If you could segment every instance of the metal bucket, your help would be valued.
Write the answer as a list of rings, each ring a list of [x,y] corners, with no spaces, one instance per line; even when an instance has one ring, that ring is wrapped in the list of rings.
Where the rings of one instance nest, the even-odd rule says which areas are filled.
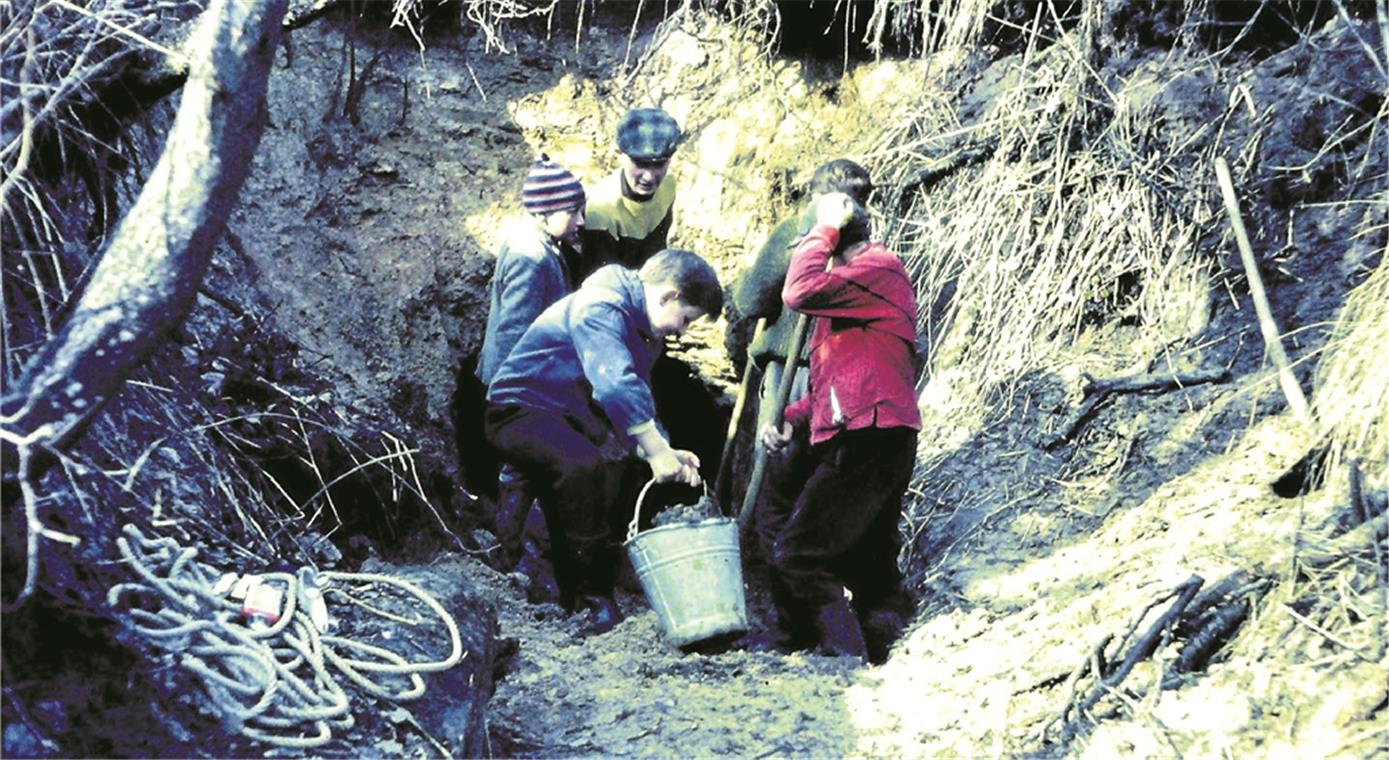
[[[748,619],[741,568],[738,527],[734,519],[723,517],[711,518],[699,522],[667,525],[637,534],[637,520],[649,482],[637,500],[636,513],[630,525],[625,547],[651,607],[656,611],[663,635],[676,646],[686,646],[724,634],[748,630]]]

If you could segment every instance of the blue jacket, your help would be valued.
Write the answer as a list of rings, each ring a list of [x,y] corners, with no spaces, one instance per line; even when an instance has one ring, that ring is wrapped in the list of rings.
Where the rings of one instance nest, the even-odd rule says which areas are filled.
[[[574,290],[567,264],[559,245],[531,220],[521,221],[509,231],[498,253],[489,291],[490,305],[483,344],[479,357],[476,374],[482,384],[490,384],[498,368],[525,331],[544,309]]]
[[[655,335],[647,314],[644,289],[637,272],[618,265],[607,265],[590,276],[577,291],[547,308],[524,334],[492,378],[487,398],[492,404],[524,406],[570,416],[589,437],[598,443],[613,429],[624,443],[632,443],[626,431],[655,417],[655,410],[650,387],[651,370],[664,345]]]

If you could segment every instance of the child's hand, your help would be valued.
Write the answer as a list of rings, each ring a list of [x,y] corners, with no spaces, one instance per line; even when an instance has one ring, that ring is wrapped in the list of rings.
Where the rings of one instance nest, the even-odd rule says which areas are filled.
[[[818,224],[831,226],[840,230],[853,216],[855,208],[855,203],[847,194],[835,192],[818,196],[815,201],[816,219]]]
[[[673,449],[675,456],[680,459],[682,463],[692,469],[697,473],[700,463],[699,457],[692,452],[687,450]],[[697,482],[691,485],[697,485]]]
[[[769,451],[778,451],[785,447],[792,439],[792,425],[784,422],[780,430],[770,424],[765,425],[760,432],[760,440]]]
[[[647,461],[652,470],[653,478],[656,482],[681,482],[693,486],[698,486],[701,480],[698,470],[698,458],[691,452],[673,449],[668,450],[651,457]]]

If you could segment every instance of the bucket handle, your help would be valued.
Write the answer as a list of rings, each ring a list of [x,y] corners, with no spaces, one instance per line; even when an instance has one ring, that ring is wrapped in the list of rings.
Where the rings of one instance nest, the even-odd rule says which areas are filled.
[[[636,500],[633,517],[628,527],[627,536],[627,541],[634,539],[638,533],[638,524],[642,506],[647,493],[651,486],[657,482],[655,478],[651,478],[641,489]],[[703,495],[707,497],[709,493],[707,481],[702,481]]]

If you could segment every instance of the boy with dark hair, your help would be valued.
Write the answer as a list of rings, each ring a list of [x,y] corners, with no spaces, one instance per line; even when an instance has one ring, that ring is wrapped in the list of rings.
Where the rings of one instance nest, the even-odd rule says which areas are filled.
[[[920,419],[915,398],[915,300],[911,282],[901,262],[880,243],[870,242],[868,216],[847,194],[829,193],[815,200],[816,223],[794,252],[782,296],[787,307],[818,318],[811,337],[809,394],[787,408],[783,428],[763,427],[761,440],[772,450],[789,442],[793,427],[809,427],[813,463],[790,514],[775,538],[771,559],[778,609],[791,610],[790,622],[810,621],[817,644],[832,653],[881,661],[903,625],[909,603],[896,562],[900,547],[897,530],[902,498],[913,470]]]
[[[767,375],[774,371],[778,376],[785,363],[788,345],[797,315],[784,313],[781,294],[792,251],[815,223],[814,201],[822,195],[835,192],[848,194],[859,206],[865,205],[873,187],[867,170],[851,160],[840,158],[823,163],[816,168],[809,185],[810,199],[798,216],[784,220],[775,227],[759,251],[752,265],[742,277],[733,292],[733,303],[740,322],[766,317],[767,324],[761,338],[747,346],[747,356],[764,369],[764,394]],[[768,370],[769,363],[776,363],[776,370]],[[798,364],[804,366],[806,359],[804,353]]]
[[[873,189],[868,171],[849,159],[839,158],[822,163],[815,169],[809,187],[811,198],[799,215],[785,220],[776,226],[733,292],[733,303],[740,321],[764,318],[768,321],[760,338],[747,345],[747,357],[760,367],[762,380],[758,400],[756,430],[760,430],[772,420],[773,402],[788,362],[789,343],[799,315],[783,307],[782,294],[793,250],[816,223],[816,199],[834,192],[848,194],[861,209]],[[751,528],[763,558],[770,562],[776,537],[791,514],[800,487],[808,473],[809,439],[803,427],[778,451],[768,451],[759,498],[753,509]],[[754,644],[789,651],[814,645],[814,628],[810,621],[793,619],[801,610],[794,606],[776,609],[777,624],[768,634],[756,638]],[[795,375],[788,403],[797,402],[806,393],[810,343],[807,339],[794,363]],[[774,602],[789,598],[789,591],[776,587],[782,582],[775,572],[770,579]],[[762,449],[761,442],[754,442],[756,449]]]
[[[542,154],[530,170],[521,192],[522,205],[528,216],[511,224],[505,231],[489,287],[490,308],[475,376],[486,387],[523,333],[544,309],[575,289],[571,269],[584,220],[586,196],[581,184],[571,172]],[[494,524],[504,566],[513,566],[520,555],[521,533],[533,498],[517,470],[503,466],[499,477]]]
[[[634,453],[648,464],[656,481],[700,484],[697,456],[671,446],[656,423],[649,374],[667,336],[682,334],[694,320],[722,309],[722,290],[712,266],[691,252],[667,249],[650,258],[638,272],[611,264],[589,277],[577,291],[549,307],[526,332],[496,373],[489,388],[486,421],[487,436],[506,461],[521,470],[537,494],[548,525],[562,604],[569,610],[589,609],[598,632],[609,630],[623,618],[612,594],[617,561],[615,512],[625,470]]]
[[[616,262],[630,268],[640,267],[650,256],[666,247],[672,222],[675,196],[675,182],[666,181],[671,158],[681,139],[680,127],[669,114],[659,108],[637,108],[629,111],[618,125],[616,136],[620,169],[596,186],[587,206],[588,223],[584,235],[585,258],[594,267]]]

